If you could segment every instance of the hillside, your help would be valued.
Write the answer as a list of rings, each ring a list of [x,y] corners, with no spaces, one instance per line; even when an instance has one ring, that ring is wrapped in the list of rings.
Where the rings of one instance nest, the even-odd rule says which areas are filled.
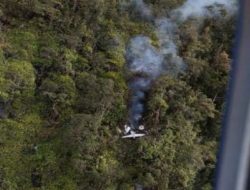
[[[157,51],[162,47],[151,18],[147,16],[147,9],[143,12],[128,1],[115,0],[0,0],[0,190],[30,190],[34,189],[53,190],[132,190],[135,184],[141,184],[145,187],[162,190],[211,190],[220,134],[221,118],[232,56],[231,48],[233,44],[236,16],[229,14],[221,6],[220,15],[215,17],[195,18],[187,19],[178,25],[175,44],[186,68],[177,73],[170,72],[162,73],[154,79],[146,94],[142,123],[146,126],[146,137],[134,140],[121,139],[123,127],[129,116],[131,97],[131,90],[128,85],[134,74],[127,68],[126,49],[130,40],[137,35],[149,37],[152,45]],[[183,4],[185,0],[144,0],[155,18],[168,17],[172,11]]]

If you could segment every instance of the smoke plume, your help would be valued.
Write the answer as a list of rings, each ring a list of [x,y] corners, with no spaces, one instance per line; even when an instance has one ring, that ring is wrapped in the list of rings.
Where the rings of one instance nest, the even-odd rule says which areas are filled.
[[[223,8],[227,13],[228,14],[233,14],[235,13],[237,9],[237,5],[236,1],[232,0],[187,0],[183,5],[172,12],[172,16],[177,16],[180,21],[184,21],[191,17],[199,18],[200,19],[209,17],[218,16]]]
[[[136,75],[129,84],[129,88],[131,89],[132,96],[129,117],[129,122],[131,126],[136,127],[138,126],[143,114],[144,108],[145,93],[149,90],[152,81],[160,75],[162,71],[161,70],[163,62],[163,56],[155,47],[151,45],[149,38],[144,36],[138,36],[131,39],[126,52],[126,57],[128,64],[128,69]]]
[[[233,14],[237,9],[236,2],[233,0],[188,0],[180,7],[172,11],[169,18],[165,17],[161,18],[154,18],[150,9],[142,0],[131,0],[131,4],[134,6],[135,10],[139,12],[141,16],[153,21],[159,42],[159,48],[155,48],[151,43],[150,38],[140,35],[132,38],[129,42],[126,52],[127,68],[134,74],[133,79],[130,80],[129,85],[131,92],[131,98],[129,110],[129,123],[135,130],[141,121],[144,110],[145,94],[149,90],[152,83],[156,78],[163,74],[170,74],[175,76],[179,73],[185,71],[186,66],[183,60],[179,55],[178,45],[176,43],[178,36],[178,23],[181,23],[192,17],[202,21],[204,18],[218,16],[223,8],[228,14]]]
[[[152,13],[149,7],[145,4],[143,0],[131,0],[131,4],[140,15],[142,18],[149,19],[152,17]]]
[[[160,75],[161,71],[161,66],[163,59],[163,58],[160,52],[158,52],[156,48],[151,45],[150,40],[148,37],[141,36],[137,36],[137,37],[131,39],[131,40],[128,47],[126,52],[127,56],[128,66],[129,70],[134,73],[143,73],[149,76],[149,78],[154,78]]]

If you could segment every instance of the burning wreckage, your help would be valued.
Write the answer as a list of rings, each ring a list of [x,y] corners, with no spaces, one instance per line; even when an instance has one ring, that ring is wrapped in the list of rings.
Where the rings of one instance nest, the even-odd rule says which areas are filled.
[[[184,72],[187,67],[179,53],[178,45],[176,44],[176,40],[178,41],[179,32],[178,28],[178,24],[182,23],[191,17],[201,18],[208,17],[212,17],[218,15],[220,9],[216,9],[216,5],[222,5],[227,10],[232,13],[236,10],[234,1],[222,0],[211,0],[207,1],[201,0],[197,0],[197,3],[194,7],[193,0],[188,0],[180,7],[172,11],[169,18],[165,17],[161,18],[156,18],[152,13],[149,7],[145,4],[143,0],[133,0],[134,5],[141,16],[151,21],[155,28],[155,32],[158,38],[159,44],[157,48],[153,46],[149,37],[142,35],[135,36],[130,40],[126,50],[126,66],[132,75],[132,79],[128,84],[131,94],[128,123],[124,127],[124,134],[123,138],[132,138],[141,137],[145,135],[142,131],[144,130],[144,126],[140,125],[144,109],[145,97],[151,86],[154,80],[163,74],[168,74],[172,76],[176,76],[180,73]],[[213,4],[214,8],[212,12],[206,9]]]
[[[136,138],[145,136],[145,134],[143,133],[141,133],[139,132],[144,130],[144,126],[142,125],[139,126],[137,130],[135,127],[131,126],[130,126],[126,124],[124,127],[124,136],[121,138]]]
[[[144,132],[144,127],[141,123],[142,118],[145,108],[146,95],[150,88],[154,80],[160,75],[162,68],[163,57],[156,49],[155,47],[151,45],[151,41],[148,37],[142,36],[136,36],[138,37],[132,38],[127,48],[126,54],[127,66],[128,70],[132,73],[132,79],[128,82],[128,86],[131,93],[129,108],[129,114],[128,123],[124,127],[124,133],[125,135],[121,138],[136,138],[145,136]]]
[[[137,76],[133,78],[134,79],[130,81],[129,86],[131,93],[131,97],[129,107],[129,114],[128,123],[124,125],[124,136],[121,138],[136,138],[145,136],[144,129],[146,128],[141,123],[142,118],[144,110],[144,106],[146,95],[147,90],[148,90],[150,85],[150,81],[146,75],[141,75],[140,73],[136,73]]]
[[[141,137],[145,136],[144,127],[141,123],[142,117],[145,111],[145,107],[146,95],[150,89],[153,83],[157,78],[163,74],[170,72],[170,68],[175,68],[175,73],[183,69],[185,65],[181,57],[178,56],[178,46],[174,42],[174,35],[176,27],[172,21],[168,19],[153,19],[156,30],[158,37],[160,43],[158,48],[152,45],[152,41],[149,37],[141,35],[136,36],[131,39],[126,49],[126,63],[127,68],[133,76],[129,79],[132,79],[128,82],[128,86],[131,93],[129,108],[129,116],[127,124],[124,127],[124,134],[123,138],[134,138]],[[173,63],[175,67],[169,64]]]

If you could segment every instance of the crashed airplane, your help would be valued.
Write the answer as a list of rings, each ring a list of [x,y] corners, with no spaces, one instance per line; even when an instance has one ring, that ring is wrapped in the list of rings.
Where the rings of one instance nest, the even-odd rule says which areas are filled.
[[[125,125],[124,128],[124,133],[125,135],[121,137],[124,138],[132,138],[136,139],[134,138],[139,138],[145,136],[145,134],[143,133],[137,133],[134,127],[130,127],[129,125]],[[144,130],[144,126],[142,125],[141,124],[138,128],[138,131],[142,131]]]

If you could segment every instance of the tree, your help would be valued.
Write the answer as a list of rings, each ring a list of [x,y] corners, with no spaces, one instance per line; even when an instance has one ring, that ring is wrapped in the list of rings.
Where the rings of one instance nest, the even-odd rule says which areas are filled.
[[[3,110],[8,116],[9,114],[13,116],[19,116],[25,113],[28,104],[30,104],[33,100],[34,93],[35,87],[35,75],[33,67],[30,62],[22,61],[16,61],[12,60],[14,61],[8,61],[10,62],[0,64],[0,70],[1,76],[0,81],[1,91],[0,100],[3,106]]]

